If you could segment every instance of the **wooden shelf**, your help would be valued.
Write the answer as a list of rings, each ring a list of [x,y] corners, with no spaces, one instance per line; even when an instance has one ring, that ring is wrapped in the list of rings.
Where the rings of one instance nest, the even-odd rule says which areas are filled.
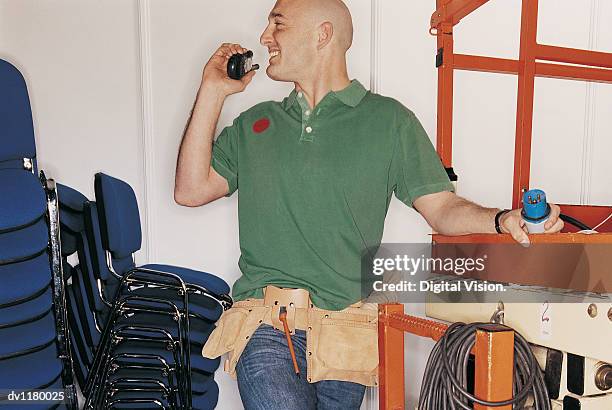
[[[555,234],[533,234],[529,235],[530,242],[535,244],[540,243],[557,243],[561,244],[568,243],[577,243],[594,244],[598,243],[605,244],[612,244],[612,233],[585,234],[573,233],[557,233]],[[508,234],[475,234],[456,236],[448,236],[437,234],[432,234],[432,241],[435,243],[480,243],[484,244],[501,243],[515,243],[514,239]]]

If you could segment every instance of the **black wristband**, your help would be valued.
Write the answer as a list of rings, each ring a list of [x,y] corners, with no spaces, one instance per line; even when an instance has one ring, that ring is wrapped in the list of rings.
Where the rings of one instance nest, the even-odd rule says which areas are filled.
[[[500,224],[500,220],[501,216],[509,212],[511,210],[503,209],[505,210],[500,210],[495,216],[495,229],[497,233],[503,233],[501,230]]]

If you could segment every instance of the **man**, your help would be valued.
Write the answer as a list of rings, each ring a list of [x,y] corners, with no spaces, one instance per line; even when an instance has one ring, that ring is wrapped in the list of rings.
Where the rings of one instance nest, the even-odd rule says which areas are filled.
[[[295,90],[281,102],[262,102],[243,113],[213,141],[217,121],[226,96],[243,91],[256,73],[251,71],[241,80],[229,80],[225,70],[230,55],[247,51],[237,44],[223,44],[206,64],[197,98],[180,149],[176,174],[175,201],[184,206],[201,206],[240,189],[239,212],[242,275],[232,288],[235,300],[255,303],[241,315],[252,314],[266,303],[263,292],[273,286],[305,290],[312,310],[345,311],[359,303],[360,251],[379,245],[391,194],[418,211],[436,232],[451,235],[496,231],[495,221],[519,243],[529,242],[519,209],[499,215],[500,210],[484,208],[457,196],[423,128],[412,112],[393,99],[370,93],[358,82],[349,80],[345,56],[352,42],[353,27],[349,10],[341,0],[278,0],[269,16],[268,24],[260,39],[271,55],[266,72],[272,80],[294,82]],[[234,341],[215,334],[206,346],[210,355],[238,349],[235,367],[241,397],[246,408],[276,409],[327,408],[359,408],[364,392],[363,380],[352,376],[350,367],[346,377],[321,377],[320,381],[295,377],[294,371],[310,365],[310,349],[298,324],[284,340],[283,333],[263,324],[244,337],[242,348],[236,349]],[[562,228],[558,207],[553,205],[546,232],[556,232]],[[217,333],[244,335],[240,330],[250,319],[237,325],[222,324]],[[295,355],[286,348],[293,342]],[[264,324],[268,319],[263,316],[257,321]],[[343,347],[351,349],[350,340]]]

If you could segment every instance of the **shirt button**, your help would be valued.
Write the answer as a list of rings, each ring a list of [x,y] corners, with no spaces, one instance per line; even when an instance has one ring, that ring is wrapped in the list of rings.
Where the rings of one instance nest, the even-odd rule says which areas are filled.
[[[304,97],[303,96],[303,93],[302,92],[298,92],[297,96],[300,98]]]
[[[306,110],[305,113],[306,116],[310,115],[311,111],[310,110]]]
[[[309,126],[305,128],[305,130],[307,133],[311,133],[312,131],[312,127]]]

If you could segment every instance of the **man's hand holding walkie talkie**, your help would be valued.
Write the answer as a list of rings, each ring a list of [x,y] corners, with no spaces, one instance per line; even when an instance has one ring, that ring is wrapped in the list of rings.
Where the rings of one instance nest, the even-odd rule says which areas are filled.
[[[215,52],[209,60],[203,71],[202,86],[214,93],[219,94],[224,97],[237,93],[242,92],[254,77],[256,70],[260,66],[251,64],[252,52],[242,47],[238,44],[223,43]]]
[[[216,50],[203,69],[202,80],[189,120],[185,129],[178,156],[174,194],[175,201],[179,204],[186,206],[198,206],[208,203],[226,195],[229,191],[229,186],[226,180],[215,171],[211,165],[212,147],[218,120],[226,97],[243,91],[251,81],[254,76],[258,66],[251,63],[252,53],[238,44],[224,43]]]

